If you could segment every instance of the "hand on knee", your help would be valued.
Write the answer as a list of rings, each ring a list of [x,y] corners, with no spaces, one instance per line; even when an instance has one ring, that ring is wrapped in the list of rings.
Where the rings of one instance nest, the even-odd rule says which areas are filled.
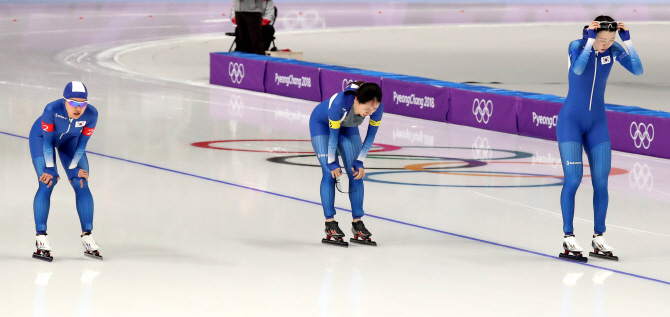
[[[43,186],[49,189],[53,189],[56,184],[57,184],[60,177],[56,178],[47,178],[49,179],[45,181],[41,180],[44,178],[40,177],[40,182],[39,184],[41,188]]]
[[[75,167],[75,168],[67,170],[68,179],[71,180],[73,180],[75,178],[82,178],[87,180],[88,178],[88,172],[85,170],[78,167]]]
[[[354,176],[356,180],[364,178],[365,174],[365,170],[363,164],[363,162],[359,160],[355,160],[352,165],[353,176]]]
[[[327,165],[331,173],[332,178],[336,178],[342,175],[340,168],[342,168],[341,167],[337,159],[334,162],[330,163]]]
[[[55,185],[60,178],[59,175],[54,167],[47,167],[46,169],[45,167],[43,174],[39,177],[39,181],[43,183],[49,187]]]
[[[70,180],[71,185],[76,189],[78,188],[82,188],[87,187],[87,181],[85,178],[75,177]]]
[[[74,187],[75,186],[79,183],[80,188],[84,188],[85,182],[87,182],[89,174],[86,170],[76,167],[77,168],[70,169],[66,172],[68,172],[68,178]]]

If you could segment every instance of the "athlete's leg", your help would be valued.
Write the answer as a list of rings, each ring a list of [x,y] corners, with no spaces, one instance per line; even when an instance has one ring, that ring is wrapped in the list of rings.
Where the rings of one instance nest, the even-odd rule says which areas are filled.
[[[93,228],[94,204],[92,195],[89,188],[88,181],[83,178],[75,177],[70,183],[75,192],[76,198],[76,206],[80,221],[82,232],[91,232]],[[66,178],[67,176],[67,171],[75,152],[78,138],[73,138],[59,147],[59,155],[62,165],[66,172]],[[87,171],[90,173],[86,154],[84,154],[78,163],[78,167]]]
[[[573,224],[576,192],[580,184],[583,175],[582,154],[582,144],[579,142],[564,142],[559,144],[559,148],[564,174],[564,182],[561,194],[561,206],[563,218],[565,235],[570,235],[574,234]]]
[[[59,181],[53,177],[51,186],[47,187],[47,185],[38,180],[39,187],[35,196],[33,206],[36,231],[37,234],[45,234],[47,230],[47,223],[50,207],[50,198],[54,188]],[[44,157],[37,157],[33,159],[33,165],[38,176],[38,179],[42,175],[46,166]]]
[[[357,127],[352,127],[350,128],[344,128],[339,137],[338,149],[343,159],[343,161],[349,181],[349,196],[351,204],[353,217],[354,220],[359,219],[364,215],[363,205],[364,195],[364,190],[363,179],[356,180],[353,174],[352,168],[353,162],[357,159],[362,147],[362,141]]]
[[[611,144],[609,141],[609,135],[606,120],[601,118],[594,126],[592,130],[586,135],[585,150],[588,156],[592,181],[594,192],[593,204],[594,210],[594,234],[603,234],[606,230],[605,222],[607,211],[609,198],[608,191],[608,178],[611,168]]]
[[[335,189],[335,181],[328,167],[328,145],[329,133],[328,126],[319,124],[319,123],[310,121],[311,142],[317,158],[321,166],[322,174],[322,178],[320,186],[320,192],[321,200],[324,211],[324,215],[327,220],[333,219],[336,212],[334,207]]]
[[[45,234],[47,230],[47,223],[50,207],[50,198],[54,188],[59,181],[53,177],[51,186],[47,187],[47,185],[38,180],[38,189],[34,199],[33,205],[35,224],[37,234]],[[43,149],[43,138],[40,136],[36,136],[37,132],[31,131],[31,135],[29,139],[29,145],[34,168],[38,179],[43,175],[46,166]],[[41,126],[37,127],[33,127],[33,130],[41,129]],[[55,160],[55,152],[53,155]]]
[[[564,175],[564,182],[561,194],[561,206],[564,226],[563,228],[565,235],[570,235],[574,234],[573,224],[575,204],[575,196],[583,175],[582,152],[582,147],[583,141],[578,118],[573,118],[563,113],[559,114],[557,129],[557,137],[559,144],[559,149]]]
[[[605,222],[607,212],[609,196],[608,195],[608,178],[611,168],[611,142],[604,142],[594,147],[590,152],[590,167],[593,187],[594,189],[594,198],[593,202],[594,210],[594,234],[602,234],[606,231]]]

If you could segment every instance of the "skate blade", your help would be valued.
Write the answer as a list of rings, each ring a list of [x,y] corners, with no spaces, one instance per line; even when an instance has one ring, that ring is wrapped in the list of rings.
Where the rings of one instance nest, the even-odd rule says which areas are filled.
[[[601,254],[597,254],[593,252],[589,252],[589,256],[612,261],[618,261],[619,260],[617,256],[613,256],[613,255],[610,256]]]
[[[344,241],[332,240],[324,238],[322,239],[322,243],[327,244],[329,244],[343,247],[347,248],[348,247],[348,243]]]
[[[84,254],[86,257],[98,260],[103,260],[103,257],[99,255],[99,253],[97,254],[86,252]]]
[[[362,240],[358,239],[350,238],[350,242],[353,243],[364,245],[377,246],[377,244],[375,241],[369,240]]]
[[[559,258],[571,261],[581,262],[583,263],[587,263],[588,260],[589,259],[583,256],[571,255],[560,253],[559,256]]]
[[[34,252],[32,257],[35,259],[42,260],[42,261],[51,262],[53,261],[53,257],[49,256],[44,256],[46,255],[39,254],[36,252]]]

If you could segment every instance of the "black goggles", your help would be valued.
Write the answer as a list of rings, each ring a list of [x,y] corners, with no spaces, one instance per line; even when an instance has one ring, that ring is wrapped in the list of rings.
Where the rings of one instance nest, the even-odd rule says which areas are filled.
[[[616,21],[600,21],[599,24],[601,29],[612,30],[617,30],[618,28],[618,22]]]
[[[336,188],[339,192],[344,194],[347,193],[352,193],[358,191],[356,190],[350,192],[344,191],[341,189],[341,185],[339,177],[337,177],[335,181]]]

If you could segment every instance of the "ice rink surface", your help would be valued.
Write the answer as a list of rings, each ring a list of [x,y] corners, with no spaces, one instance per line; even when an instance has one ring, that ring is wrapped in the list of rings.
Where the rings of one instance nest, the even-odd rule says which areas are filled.
[[[231,40],[208,34],[230,30],[213,21],[229,10],[212,5],[150,5],[138,6],[3,6],[0,11],[3,66],[0,70],[0,215],[1,316],[364,316],[666,316],[670,285],[670,168],[668,160],[614,152],[606,237],[621,260],[615,263],[591,258],[587,265],[557,260],[563,237],[559,198],[563,176],[556,142],[386,114],[378,134],[376,151],[367,158],[365,221],[379,247],[352,245],[346,249],[321,244],[323,219],[318,187],[321,175],[309,141],[308,121],[314,102],[207,85],[207,51],[226,51]],[[84,258],[73,192],[63,181],[53,192],[48,231],[55,259],[51,264],[32,259],[34,232],[32,202],[37,186],[26,136],[47,103],[59,98],[67,81],[82,80],[90,90],[90,101],[100,112],[99,124],[88,146],[91,174],[90,185],[95,201],[94,233],[105,261]],[[575,227],[578,240],[588,250],[593,227],[591,179],[585,176],[577,195]],[[338,221],[347,234],[351,215],[347,195],[337,194]],[[313,46],[316,34],[340,34],[326,29],[285,30],[294,42],[302,31]],[[641,103],[664,103],[658,96],[641,94]],[[645,65],[645,71],[666,67],[659,58]],[[323,54],[321,58],[336,64],[338,56]],[[638,49],[643,61],[651,53]]]

